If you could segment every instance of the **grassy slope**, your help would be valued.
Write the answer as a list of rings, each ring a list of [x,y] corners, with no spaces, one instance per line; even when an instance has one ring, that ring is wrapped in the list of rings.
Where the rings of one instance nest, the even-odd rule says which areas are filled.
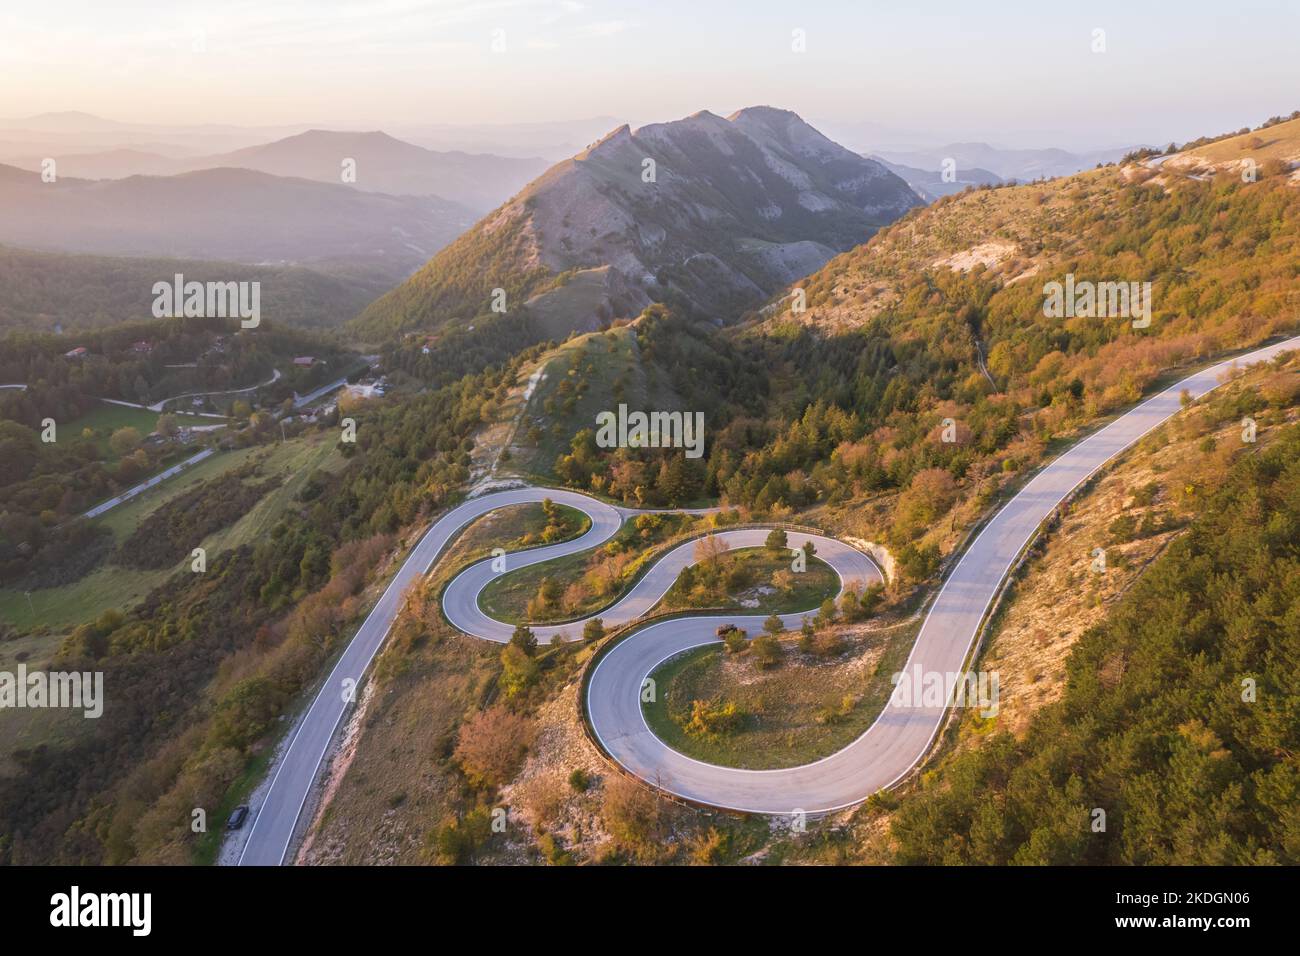
[[[218,454],[144,494],[107,512],[99,521],[110,528],[118,545],[150,514],[199,482],[231,472],[256,456],[265,455],[263,469],[266,473],[285,472],[289,479],[231,527],[215,533],[200,544],[212,555],[249,542],[266,532],[315,469],[336,467],[343,462],[333,442],[320,435],[266,448],[249,448]],[[106,564],[74,584],[31,592],[35,615],[22,592],[0,589],[0,615],[20,629],[47,628],[53,633],[40,638],[26,638],[19,642],[34,659],[45,659],[52,653],[63,630],[95,618],[106,609],[130,607],[173,571],[137,571]]]
[[[1234,136],[1188,150],[1184,155],[1200,157],[1215,164],[1238,161],[1248,157],[1259,163],[1272,159],[1293,161],[1300,157],[1300,118],[1278,124],[1268,128]]]
[[[527,475],[549,478],[557,458],[568,451],[571,438],[579,429],[596,427],[595,416],[601,411],[614,411],[620,401],[632,408],[673,409],[682,405],[661,371],[641,361],[634,326],[623,327],[576,337],[541,358],[546,372],[533,393],[511,447],[514,468]]]
[[[991,627],[982,666],[1000,673],[1002,707],[997,728],[1022,733],[1037,709],[1059,698],[1064,686],[1066,660],[1075,643],[1092,626],[1103,622],[1109,610],[1134,584],[1146,568],[1183,529],[1196,494],[1217,486],[1231,458],[1268,447],[1283,423],[1300,419],[1300,403],[1272,409],[1249,409],[1258,426],[1254,450],[1241,441],[1242,402],[1254,402],[1261,393],[1271,394],[1289,379],[1300,396],[1300,359],[1298,355],[1281,374],[1272,365],[1246,374],[1147,437],[1105,473],[1071,509],[1068,519],[1048,537],[1043,551],[1031,561]],[[1091,572],[1092,550],[1104,547],[1108,566],[1104,575]],[[1145,518],[1152,533],[1125,534],[1114,522],[1129,519],[1140,528]]]
[[[202,542],[210,558],[224,550],[240,546],[266,534],[315,469],[340,467],[344,461],[329,436],[302,437],[281,446],[247,448],[215,455],[174,479],[107,513],[100,521],[111,529],[119,544],[150,514],[197,483],[226,475],[253,459],[261,458],[263,474],[284,473],[288,479],[233,525],[211,535]],[[33,617],[24,593],[0,589],[0,617],[29,632],[0,645],[0,669],[12,669],[21,660],[30,668],[45,667],[68,629],[92,620],[109,608],[127,609],[161,583],[176,569],[138,571],[106,564],[79,581],[62,587],[32,592]],[[43,744],[58,746],[71,742],[76,735],[90,728],[76,713],[49,709],[0,712],[0,775],[10,771],[9,755],[15,750]]]
[[[538,546],[543,543],[539,537],[546,527],[548,522],[540,502],[506,507],[486,515],[463,532],[457,541],[457,552],[465,563],[471,563],[490,555],[494,548],[501,547],[510,552]],[[570,531],[566,538],[581,536],[590,526],[590,519],[582,512],[565,505],[557,505],[558,512],[567,521]]]
[[[723,651],[720,645],[710,645],[673,657],[653,673],[659,692],[655,703],[643,703],[642,711],[652,731],[671,747],[698,760],[748,769],[769,769],[794,766],[820,759],[840,749],[866,730],[889,697],[891,675],[901,667],[920,624],[914,621],[857,635],[847,652],[827,661],[798,652],[791,641],[786,642],[784,662],[769,671],[756,669],[746,652],[738,657]],[[702,735],[685,731],[696,699],[714,702],[734,702],[742,715],[740,726],[730,732]]]
[[[794,585],[788,593],[777,592],[770,583],[775,572],[789,569],[790,561],[786,550],[775,554],[763,548],[746,548],[728,552],[725,560],[738,562],[749,576],[750,585],[728,591],[724,599],[718,600],[712,597],[684,599],[673,597],[665,605],[673,609],[688,609],[692,607],[728,607],[754,614],[787,613],[816,610],[825,599],[834,597],[839,593],[840,582],[834,570],[824,562],[816,558],[809,560],[805,571],[794,575]]]
[[[838,594],[839,582],[833,570],[815,557],[809,564],[806,572],[796,576],[797,586],[787,594],[770,592],[770,580],[773,572],[789,567],[785,557],[773,558],[762,549],[754,548],[729,553],[729,557],[743,561],[753,574],[753,584],[728,595],[726,600],[707,600],[697,603],[679,601],[668,605],[675,609],[688,609],[693,606],[730,607],[754,614],[785,613],[816,610],[823,600]],[[528,602],[537,592],[543,578],[552,577],[566,584],[580,578],[587,569],[590,552],[566,556],[501,575],[493,580],[481,593],[479,602],[482,609],[496,619],[509,623],[546,623],[551,620],[570,620],[589,616],[616,602],[628,591],[637,578],[629,577],[625,586],[612,596],[590,595],[579,608],[544,619],[528,621],[526,609]]]
[[[584,618],[615,602],[633,586],[665,548],[692,533],[695,526],[689,517],[681,516],[662,524],[653,531],[639,533],[631,523],[625,525],[613,541],[600,551],[588,551],[564,556],[499,575],[479,595],[480,608],[497,619],[510,623],[525,623],[526,604],[537,592],[543,578],[550,577],[565,585],[582,580],[587,571],[600,562],[611,545],[635,548],[640,554],[622,569],[615,592],[602,595],[590,588],[581,604],[567,612],[557,612],[545,619],[531,623],[543,623]]]

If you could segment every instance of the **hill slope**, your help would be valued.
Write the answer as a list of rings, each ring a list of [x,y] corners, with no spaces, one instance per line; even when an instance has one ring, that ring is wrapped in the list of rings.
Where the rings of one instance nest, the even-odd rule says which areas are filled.
[[[362,190],[400,195],[438,196],[483,212],[501,203],[546,169],[544,160],[511,158],[461,152],[437,152],[399,140],[382,132],[345,132],[313,130],[299,135],[229,153],[187,161],[188,168],[240,167],[279,176],[300,177],[322,182],[339,183],[343,159],[356,160],[356,187]]]
[[[1052,178],[1070,175],[1103,164],[1119,160],[1127,151],[1124,147],[1076,153],[1057,148],[1027,149],[1012,149],[996,147],[986,143],[974,143],[952,143],[945,146],[907,151],[878,150],[878,154],[893,163],[926,169],[939,170],[947,159],[953,160],[959,169],[981,169],[990,171],[1003,179],[1014,179],[1022,182],[1042,178]]]
[[[1295,170],[1300,163],[1300,116],[1285,121],[1268,123],[1253,131],[1248,131],[1198,144],[1190,144],[1181,151],[1159,159],[1152,164],[1192,175],[1206,175],[1220,172],[1239,173],[1249,161],[1270,171],[1282,171]],[[1291,182],[1300,184],[1300,172],[1293,172]]]
[[[969,186],[998,185],[1003,184],[1003,178],[988,170],[979,168],[954,169],[952,181],[945,181],[942,168],[926,169],[892,163],[876,155],[871,157],[900,177],[926,202],[932,202],[940,197],[961,192]]]
[[[260,281],[262,290],[261,309],[263,320],[301,326],[336,326],[351,318],[384,289],[372,279],[330,275],[300,267],[270,267],[218,261],[112,257],[43,252],[0,246],[0,334],[10,329],[46,333],[60,327],[68,333],[152,317],[153,282],[180,273],[195,281]]]
[[[238,169],[209,170],[168,177],[137,176],[115,181],[60,180],[45,184],[37,173],[0,165],[0,242],[42,249],[117,255],[160,255],[226,259],[242,262],[306,263],[342,259],[376,263],[398,277],[438,250],[467,226],[473,215],[457,204],[430,197],[399,197],[363,192],[350,188]]]
[[[634,315],[653,301],[677,301],[716,317],[727,317],[859,242],[921,202],[905,183],[878,164],[834,144],[792,113],[765,107],[741,110],[726,120],[706,111],[678,121],[639,128],[620,127],[578,155],[555,166],[428,263],[411,280],[371,306],[358,321],[358,331],[372,335],[418,329],[432,330],[453,320],[468,320],[488,311],[493,288],[505,289],[507,310],[530,298],[532,308],[547,306],[536,297],[555,295],[570,305],[563,289],[570,277],[595,269],[600,296],[585,296],[580,307],[564,307],[568,329],[591,330],[611,318]]]

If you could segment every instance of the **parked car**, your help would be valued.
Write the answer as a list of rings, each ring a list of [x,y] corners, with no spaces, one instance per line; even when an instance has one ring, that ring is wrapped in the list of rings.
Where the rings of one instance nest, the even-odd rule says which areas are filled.
[[[235,808],[232,812],[228,821],[227,826],[227,830],[236,830],[240,829],[246,820],[251,809],[246,805],[242,805]]]

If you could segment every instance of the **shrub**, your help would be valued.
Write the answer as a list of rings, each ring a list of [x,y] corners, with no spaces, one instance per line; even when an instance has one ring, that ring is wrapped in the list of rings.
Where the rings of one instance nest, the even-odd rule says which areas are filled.
[[[461,727],[453,756],[472,786],[488,788],[500,786],[512,779],[519,769],[531,743],[534,730],[533,722],[501,705],[477,713]]]
[[[501,652],[502,673],[499,684],[507,697],[513,697],[529,688],[537,681],[540,671],[538,662],[513,642],[505,646]]]
[[[606,829],[620,848],[643,860],[652,860],[658,855],[660,847],[662,813],[660,800],[638,783],[625,777],[612,777],[605,786],[602,817]]]
[[[719,634],[722,638],[728,652],[737,653],[743,652],[748,646],[747,636],[745,631],[733,625],[728,625],[725,630],[720,630]]]
[[[739,727],[743,720],[743,716],[734,701],[729,701],[716,703],[697,699],[692,702],[692,717],[683,727],[688,734],[709,736],[731,732]]]
[[[751,646],[754,656],[756,666],[762,669],[768,669],[777,666],[783,658],[783,650],[780,642],[776,637],[769,635],[763,635],[754,639]]]
[[[514,630],[510,639],[509,644],[518,648],[530,657],[534,656],[537,646],[537,639],[531,628],[524,625],[518,625]]]

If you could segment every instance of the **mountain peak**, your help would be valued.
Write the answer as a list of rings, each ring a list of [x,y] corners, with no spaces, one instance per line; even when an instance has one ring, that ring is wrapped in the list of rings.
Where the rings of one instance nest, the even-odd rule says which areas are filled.
[[[904,181],[875,162],[833,143],[790,111],[754,106],[726,119],[705,109],[677,120],[636,128],[622,125],[529,184],[522,193],[437,256],[405,285],[376,302],[359,321],[359,327],[410,329],[476,319],[492,288],[480,264],[491,261],[494,284],[504,275],[516,277],[528,308],[554,336],[596,328],[612,319],[635,316],[654,300],[688,302],[701,316],[730,317],[858,243],[921,202]],[[576,277],[553,285],[555,276]]]
[[[631,141],[632,133],[629,125],[624,123],[600,138],[578,154],[573,158],[580,161],[589,158],[599,151],[605,152],[615,147],[620,146]]]
[[[792,111],[766,105],[758,105],[739,109],[726,118],[730,122],[746,119],[758,119],[769,121],[775,119],[796,120],[802,123],[805,122],[798,114]]]
[[[342,138],[362,140],[377,140],[396,142],[401,142],[382,130],[362,131],[332,130],[317,128],[313,128],[295,136],[287,137],[286,140],[326,139],[337,139]]]

